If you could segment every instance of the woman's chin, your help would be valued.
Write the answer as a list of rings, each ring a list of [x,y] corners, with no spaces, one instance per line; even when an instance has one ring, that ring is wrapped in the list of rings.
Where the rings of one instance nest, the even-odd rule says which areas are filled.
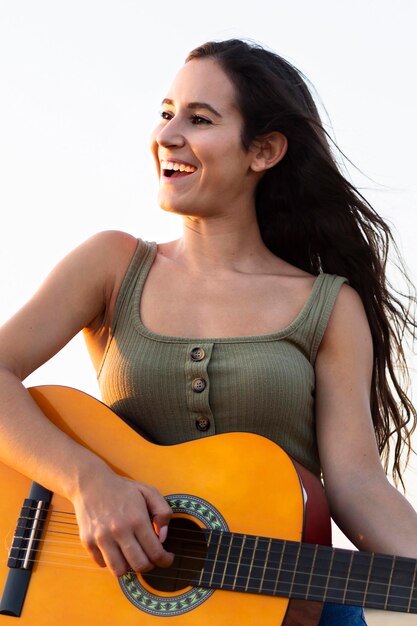
[[[173,201],[173,199],[168,198],[164,195],[160,194],[158,198],[158,203],[161,209],[166,212],[176,214],[182,216],[188,215],[190,208],[188,203],[178,201]]]

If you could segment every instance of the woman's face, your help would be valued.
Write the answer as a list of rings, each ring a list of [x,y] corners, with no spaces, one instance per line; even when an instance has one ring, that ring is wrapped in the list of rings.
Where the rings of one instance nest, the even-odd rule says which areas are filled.
[[[253,153],[244,149],[241,140],[243,120],[237,107],[234,86],[218,63],[210,59],[198,59],[186,63],[177,75],[162,104],[160,123],[152,135],[152,150],[156,161],[159,177],[159,203],[163,209],[192,217],[205,217],[218,215],[246,205],[252,207],[257,177],[251,169]]]

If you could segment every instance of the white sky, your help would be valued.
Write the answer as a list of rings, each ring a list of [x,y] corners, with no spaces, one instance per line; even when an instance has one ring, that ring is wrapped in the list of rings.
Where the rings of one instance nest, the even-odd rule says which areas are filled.
[[[104,229],[122,229],[146,239],[162,241],[176,237],[180,231],[179,221],[162,213],[156,205],[156,179],[148,146],[150,133],[157,122],[160,100],[188,51],[209,38],[249,37],[265,44],[297,65],[310,78],[325,106],[340,148],[367,177],[350,167],[350,174],[378,210],[394,224],[400,246],[414,279],[417,273],[417,248],[415,240],[417,201],[416,153],[417,135],[417,95],[415,66],[417,55],[417,3],[413,0],[295,0],[179,2],[145,3],[140,0],[0,0],[0,202],[1,228],[0,263],[1,323],[32,294],[51,267],[69,250],[95,232]],[[57,357],[30,377],[28,384],[67,384],[98,395],[94,374],[81,341],[77,338]],[[408,471],[409,498],[417,508],[417,473]]]

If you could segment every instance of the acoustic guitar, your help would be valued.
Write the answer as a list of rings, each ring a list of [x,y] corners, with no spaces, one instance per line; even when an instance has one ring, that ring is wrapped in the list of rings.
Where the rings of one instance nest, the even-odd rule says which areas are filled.
[[[157,568],[143,575],[130,572],[118,579],[92,562],[81,545],[72,503],[0,464],[0,594],[0,625],[47,626],[61,622],[65,626],[165,625],[268,626],[315,626],[319,621],[323,601],[335,602],[395,611],[417,613],[417,560],[332,548],[330,544],[330,522],[326,501],[319,481],[268,439],[248,433],[229,433],[172,446],[158,446],[143,439],[100,401],[68,387],[42,386],[31,388],[30,393],[51,421],[74,439],[100,456],[118,473],[153,485],[166,497],[174,512],[165,546],[177,555],[171,568]]]

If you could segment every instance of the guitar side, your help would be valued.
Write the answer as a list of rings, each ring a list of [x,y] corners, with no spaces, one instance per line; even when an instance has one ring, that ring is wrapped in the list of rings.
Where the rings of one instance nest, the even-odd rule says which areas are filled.
[[[329,521],[325,501],[318,482],[307,472],[294,464],[280,448],[267,439],[246,433],[232,433],[172,446],[157,446],[144,440],[98,400],[70,388],[54,386],[32,388],[31,394],[50,420],[70,436],[102,457],[116,472],[153,485],[164,495],[187,494],[209,504],[220,513],[228,528],[234,532],[328,544]],[[71,531],[58,546],[56,528],[65,528],[74,510],[67,500],[54,494],[50,513],[20,618],[0,615],[0,624],[17,623],[16,618],[24,626],[48,626],[64,615],[66,624],[112,625],[125,624],[155,625],[163,618],[154,613],[143,611],[132,604],[123,593],[117,579],[90,561],[83,549],[73,526],[69,526]],[[261,617],[263,625],[317,624],[321,605],[280,598],[226,591],[214,591],[194,609],[170,617],[167,622],[184,626],[235,623],[245,626],[257,625]],[[0,464],[0,591],[7,576],[7,551],[10,546],[22,503],[29,493],[30,480]],[[156,592],[161,598],[176,601],[177,593]],[[179,516],[195,518],[182,511]],[[196,521],[199,526],[204,527],[200,519]]]

